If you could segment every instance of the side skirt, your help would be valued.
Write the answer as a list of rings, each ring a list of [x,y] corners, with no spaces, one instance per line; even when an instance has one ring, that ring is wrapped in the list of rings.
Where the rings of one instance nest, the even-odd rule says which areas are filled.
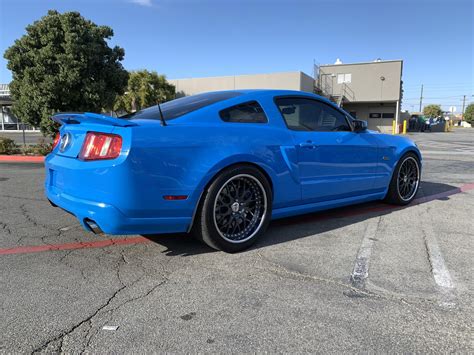
[[[313,203],[281,208],[273,210],[272,215],[273,220],[302,214],[320,211],[329,209],[351,205],[361,203],[377,200],[383,199],[386,193],[385,191],[381,193],[370,194],[347,198],[335,200]]]

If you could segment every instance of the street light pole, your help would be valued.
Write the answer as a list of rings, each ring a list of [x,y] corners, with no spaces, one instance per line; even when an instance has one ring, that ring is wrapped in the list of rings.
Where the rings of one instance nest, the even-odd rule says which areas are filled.
[[[422,108],[423,92],[423,85],[422,83],[421,88],[420,100],[419,107],[419,111],[420,113],[422,112]]]
[[[462,110],[461,121],[463,121],[464,117],[465,106],[466,96],[467,95],[463,95],[463,101]]]

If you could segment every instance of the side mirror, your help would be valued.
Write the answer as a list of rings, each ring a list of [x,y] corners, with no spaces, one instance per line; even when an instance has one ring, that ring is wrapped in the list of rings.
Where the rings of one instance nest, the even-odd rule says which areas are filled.
[[[353,120],[353,125],[355,133],[356,132],[363,132],[367,130],[367,121],[361,120]]]

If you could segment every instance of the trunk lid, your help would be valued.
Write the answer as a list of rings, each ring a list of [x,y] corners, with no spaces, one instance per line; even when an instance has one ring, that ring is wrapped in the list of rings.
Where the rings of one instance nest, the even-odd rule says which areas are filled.
[[[86,112],[87,113],[58,113],[51,118],[61,125],[60,132],[60,141],[58,145],[54,150],[55,154],[63,156],[75,158],[78,156],[84,142],[85,137],[88,132],[116,133],[123,136],[123,130],[138,124],[123,119]]]

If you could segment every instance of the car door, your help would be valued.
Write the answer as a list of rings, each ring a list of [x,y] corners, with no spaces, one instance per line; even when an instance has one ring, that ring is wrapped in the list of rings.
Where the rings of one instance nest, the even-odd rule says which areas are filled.
[[[303,202],[307,203],[333,200],[369,194],[373,192],[374,186],[374,175],[376,171],[377,155],[377,142],[370,133],[365,132],[358,133],[353,131],[349,119],[344,112],[325,102],[312,98],[297,96],[291,97],[277,97],[275,101],[288,127],[292,133],[297,153],[297,161]]]

